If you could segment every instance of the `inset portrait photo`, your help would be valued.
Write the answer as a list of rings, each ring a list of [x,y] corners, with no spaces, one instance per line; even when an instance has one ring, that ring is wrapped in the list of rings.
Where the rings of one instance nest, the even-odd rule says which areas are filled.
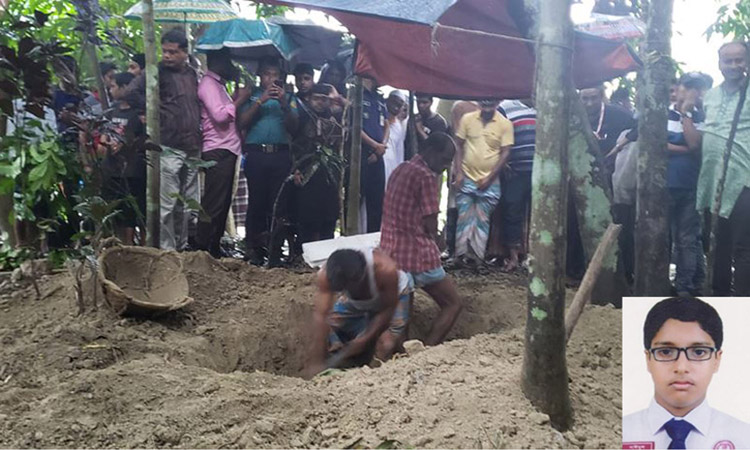
[[[623,427],[623,449],[750,449],[750,316],[750,298],[676,298],[623,298]]]

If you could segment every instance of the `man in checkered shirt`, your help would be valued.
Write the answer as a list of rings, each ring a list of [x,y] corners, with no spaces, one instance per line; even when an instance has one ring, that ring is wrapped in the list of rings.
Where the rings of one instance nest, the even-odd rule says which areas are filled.
[[[455,151],[455,143],[446,133],[433,133],[420,145],[419,154],[396,168],[389,179],[384,200],[380,247],[398,264],[399,269],[410,274],[416,286],[420,287],[439,304],[441,311],[434,323],[425,344],[436,345],[443,341],[462,309],[462,303],[455,286],[446,274],[441,264],[438,242],[439,175],[451,165]]]

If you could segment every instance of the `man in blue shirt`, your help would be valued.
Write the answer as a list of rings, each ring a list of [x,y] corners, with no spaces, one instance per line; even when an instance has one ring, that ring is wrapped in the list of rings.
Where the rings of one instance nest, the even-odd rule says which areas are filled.
[[[238,131],[247,130],[242,150],[246,155],[244,170],[248,186],[248,210],[246,218],[246,260],[255,265],[263,265],[267,255],[270,267],[280,265],[281,242],[273,242],[269,239],[274,203],[281,187],[291,171],[292,157],[289,144],[290,138],[296,131],[298,118],[296,101],[292,95],[286,93],[283,87],[283,77],[279,62],[273,59],[264,59],[259,63],[258,74],[260,81],[260,87],[243,107],[238,119]]]
[[[364,198],[366,209],[366,232],[370,233],[379,231],[382,217],[382,209],[385,186],[385,168],[383,158],[386,148],[387,134],[386,111],[384,100],[377,90],[377,81],[373,78],[364,77],[363,82],[364,87],[363,98],[362,151],[361,158],[361,194]]]

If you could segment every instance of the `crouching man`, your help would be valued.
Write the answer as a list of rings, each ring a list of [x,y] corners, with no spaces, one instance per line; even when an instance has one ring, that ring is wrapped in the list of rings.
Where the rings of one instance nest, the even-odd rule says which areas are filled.
[[[318,292],[313,315],[313,335],[310,356],[304,375],[309,378],[328,368],[349,367],[368,363],[374,356],[382,361],[388,359],[403,340],[408,321],[410,296],[413,291],[413,283],[407,274],[398,270],[395,262],[383,252],[377,249],[359,250],[341,249],[332,253],[317,275]]]

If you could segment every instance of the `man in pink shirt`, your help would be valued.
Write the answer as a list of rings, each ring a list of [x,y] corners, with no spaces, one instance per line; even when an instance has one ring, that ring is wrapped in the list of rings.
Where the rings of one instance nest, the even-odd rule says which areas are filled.
[[[236,159],[241,153],[241,142],[235,123],[237,106],[245,102],[251,95],[247,89],[238,89],[234,101],[229,95],[225,86],[226,81],[236,79],[237,71],[230,58],[228,49],[224,48],[219,50],[207,52],[207,60],[208,70],[198,85],[198,95],[201,105],[201,121],[203,137],[202,160],[216,163],[205,170],[205,185],[201,205],[206,214],[201,217],[198,226],[197,244],[199,249],[208,251],[214,258],[221,257],[220,244],[231,203]]]

